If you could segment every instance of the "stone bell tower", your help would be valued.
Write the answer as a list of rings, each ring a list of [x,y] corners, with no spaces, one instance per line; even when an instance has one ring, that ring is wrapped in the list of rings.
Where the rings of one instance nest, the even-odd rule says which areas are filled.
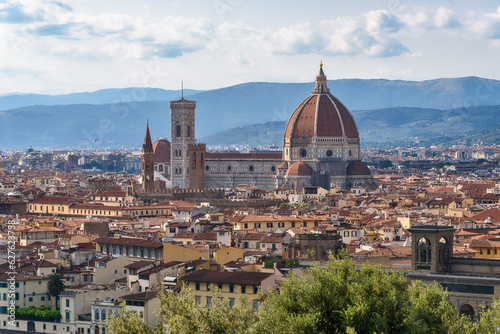
[[[149,128],[149,123],[147,126],[143,145],[142,154],[141,159],[142,157],[142,189],[146,192],[154,189],[154,152],[151,139]]]
[[[189,188],[189,177],[190,173],[189,168],[189,146],[195,144],[195,112],[196,102],[187,100],[182,97],[180,100],[170,101],[171,117],[171,175],[172,187]]]
[[[424,225],[422,226],[415,226],[407,230],[411,233],[412,253],[412,270],[417,271],[425,271],[431,273],[449,272],[449,261],[453,255],[453,234],[455,230],[453,227],[447,226],[442,226]]]

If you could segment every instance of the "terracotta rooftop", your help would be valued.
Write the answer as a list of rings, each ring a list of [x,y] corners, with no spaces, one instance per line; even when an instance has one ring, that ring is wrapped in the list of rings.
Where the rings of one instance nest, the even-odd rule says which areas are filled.
[[[134,294],[126,295],[119,298],[121,298],[125,300],[149,300],[153,299],[157,297],[159,292],[157,291],[152,291],[148,290],[148,291]]]
[[[359,135],[356,124],[350,112],[336,97],[331,94],[326,86],[326,78],[321,67],[320,72],[316,78],[316,87],[311,95],[305,98],[294,111],[290,117],[285,130],[284,138],[300,138],[305,137],[310,138],[314,136],[323,137],[338,137],[345,136],[349,138],[359,138]]]
[[[347,175],[371,175],[371,171],[369,169],[363,162],[359,161],[354,161],[350,163],[349,164],[347,168]]]
[[[294,163],[287,169],[286,176],[308,176],[312,175],[312,168],[308,165],[302,161],[298,161]]]
[[[153,264],[155,262],[151,261],[144,260],[140,260],[129,264],[125,266],[124,267],[124,268],[135,269],[139,269]]]

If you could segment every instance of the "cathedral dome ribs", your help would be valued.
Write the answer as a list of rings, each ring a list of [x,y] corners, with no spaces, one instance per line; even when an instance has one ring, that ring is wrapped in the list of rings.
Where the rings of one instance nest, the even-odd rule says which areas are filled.
[[[312,168],[307,164],[301,161],[296,161],[298,162],[293,163],[287,171],[286,173],[286,177],[297,176],[311,176],[313,172]]]
[[[321,65],[319,74],[316,77],[316,85],[312,92],[293,112],[287,124],[285,131],[285,143],[290,142],[292,139],[303,138],[334,137],[349,138],[359,140],[359,135],[357,127],[351,114],[347,108],[334,96],[330,92],[327,86],[327,80]]]

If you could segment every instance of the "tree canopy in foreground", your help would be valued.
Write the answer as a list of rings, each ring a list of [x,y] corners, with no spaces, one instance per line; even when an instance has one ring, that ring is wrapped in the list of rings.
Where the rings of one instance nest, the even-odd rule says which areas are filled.
[[[161,294],[161,306],[158,311],[159,323],[153,329],[143,325],[140,318],[123,311],[111,317],[106,325],[108,333],[122,334],[131,332],[148,334],[165,333],[177,334],[198,333],[212,334],[237,333],[347,333],[351,334],[358,333],[438,333],[495,333],[500,326],[500,302],[495,301],[491,307],[483,310],[480,320],[474,324],[469,317],[460,316],[449,300],[449,293],[444,291],[437,285],[425,285],[418,281],[409,282],[402,273],[384,271],[379,267],[366,266],[357,270],[350,260],[336,260],[332,258],[324,267],[317,265],[304,271],[299,275],[290,274],[279,290],[266,294],[261,294],[262,302],[258,312],[254,311],[252,305],[241,295],[240,303],[231,308],[227,300],[221,300],[220,290],[213,288],[212,308],[204,308],[196,303],[193,293],[185,286],[179,296],[169,293]]]

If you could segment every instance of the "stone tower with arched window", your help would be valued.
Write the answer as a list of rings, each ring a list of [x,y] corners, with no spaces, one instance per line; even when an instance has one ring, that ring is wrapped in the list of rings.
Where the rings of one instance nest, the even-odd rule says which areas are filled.
[[[180,100],[170,101],[171,117],[171,175],[172,187],[187,188],[189,187],[189,145],[195,144],[195,113],[196,101],[189,101],[182,98]]]
[[[192,144],[188,146],[189,160],[189,189],[200,189],[200,190],[205,188],[205,162],[206,144]]]
[[[455,229],[449,226],[435,226],[426,225],[422,226],[415,226],[407,230],[411,233],[412,253],[412,270],[417,271],[425,271],[431,273],[449,272],[449,261],[453,255],[453,233]]]
[[[145,192],[154,189],[154,152],[151,139],[149,128],[149,123],[147,125],[144,142],[142,152],[142,188]]]

